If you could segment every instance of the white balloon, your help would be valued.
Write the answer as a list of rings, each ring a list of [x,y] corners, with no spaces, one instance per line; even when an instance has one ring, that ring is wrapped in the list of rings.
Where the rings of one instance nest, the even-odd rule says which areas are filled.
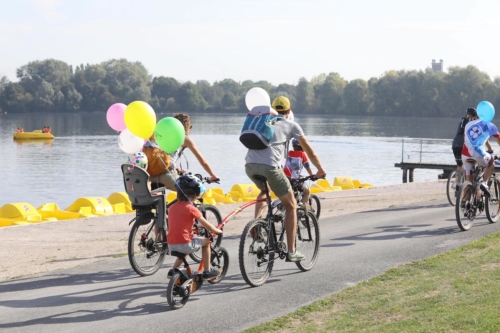
[[[291,109],[290,111],[287,119],[291,121],[294,121],[294,115]]]
[[[121,132],[119,136],[118,143],[119,146],[122,151],[128,154],[137,153],[135,152],[141,151],[144,143],[144,139],[138,137],[133,134],[127,129],[125,129],[125,130]]]
[[[250,111],[256,106],[263,106],[261,105],[269,106],[271,105],[270,101],[270,97],[268,93],[263,89],[259,87],[255,87],[250,89],[247,93],[245,97],[245,102],[248,109]]]

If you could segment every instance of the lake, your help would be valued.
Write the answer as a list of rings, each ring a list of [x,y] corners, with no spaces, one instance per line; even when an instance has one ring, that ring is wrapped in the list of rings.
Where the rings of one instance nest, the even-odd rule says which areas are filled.
[[[87,196],[99,196],[108,197],[111,193],[124,191],[120,165],[126,162],[128,156],[118,148],[118,134],[108,127],[104,113],[88,113],[84,114],[0,114],[0,171],[3,180],[0,192],[0,207],[6,203],[27,202],[36,207],[44,203],[55,202],[62,208],[67,208],[76,198]],[[405,151],[402,155],[402,138],[416,138],[447,139],[447,141],[424,142],[424,151],[433,152],[422,157],[427,161],[454,163],[451,143],[460,119],[433,118],[329,116],[315,115],[296,115],[296,120],[303,128],[306,135],[319,156],[327,172],[327,178],[331,183],[335,176],[348,176],[376,186],[402,183],[402,171],[393,165],[402,160],[419,161],[420,142],[405,142]],[[190,135],[221,180],[220,187],[227,191],[236,183],[250,183],[244,171],[244,157],[247,151],[238,139],[245,114],[211,114],[191,114],[193,127]],[[12,135],[19,126],[28,131],[42,128],[49,125],[57,139],[50,142],[13,142]],[[415,170],[415,181],[437,179],[440,170]],[[206,174],[188,150],[186,157],[190,172]],[[159,114],[158,119],[171,115]],[[182,160],[184,168],[187,161]]]

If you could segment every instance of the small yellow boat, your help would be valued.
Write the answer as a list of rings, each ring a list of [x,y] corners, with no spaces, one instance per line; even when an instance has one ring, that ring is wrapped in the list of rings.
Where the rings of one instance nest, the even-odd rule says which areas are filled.
[[[54,135],[50,133],[44,133],[40,130],[36,130],[32,132],[15,132],[13,135],[13,139],[16,140],[30,140],[43,139],[47,140],[54,139]]]

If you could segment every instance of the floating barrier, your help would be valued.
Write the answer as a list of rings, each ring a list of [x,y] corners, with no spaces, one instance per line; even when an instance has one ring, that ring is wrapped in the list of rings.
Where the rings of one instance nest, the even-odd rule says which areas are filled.
[[[45,221],[53,221],[57,219],[53,218],[43,218],[42,216],[31,204],[22,202],[23,203],[18,203],[6,204],[0,208],[0,226],[4,226],[19,225],[37,223]]]
[[[84,197],[76,200],[73,204],[69,206],[66,210],[72,212],[76,212],[82,215],[82,217],[90,217],[95,215],[100,216],[110,215],[113,214],[113,208],[106,198],[100,197]]]
[[[108,201],[112,206],[115,213],[115,214],[128,213],[133,212],[136,210],[132,209],[132,204],[126,192],[115,192],[110,195],[107,199]]]
[[[63,220],[76,219],[84,217],[81,214],[73,212],[62,210],[59,208],[57,204],[53,203],[46,203],[37,208],[37,210],[43,219]]]
[[[358,180],[353,180],[353,184],[355,188],[359,189],[360,188],[372,188],[375,187],[371,184],[365,183],[360,183],[360,181]]]
[[[46,203],[35,209],[31,204],[22,202],[18,203],[6,204],[0,208],[0,227],[4,227],[18,225],[24,225],[49,221],[66,220],[89,217],[104,216],[115,214],[133,213],[132,204],[126,192],[114,192],[106,199],[102,197],[85,197],[77,199],[74,203],[64,210],[60,209],[56,203]],[[248,184],[236,184],[232,186],[231,190],[226,193],[220,188],[208,188],[203,197],[204,203],[212,205],[225,204],[233,204],[255,200],[260,191],[254,183]],[[354,180],[350,177],[342,176],[340,177],[335,177],[332,185],[326,180],[320,179],[310,185],[310,189],[311,193],[329,192],[353,189],[366,188],[372,188],[373,184],[362,183],[358,180]],[[177,198],[177,193],[171,190],[166,197],[168,204]],[[277,197],[271,192],[272,199]]]

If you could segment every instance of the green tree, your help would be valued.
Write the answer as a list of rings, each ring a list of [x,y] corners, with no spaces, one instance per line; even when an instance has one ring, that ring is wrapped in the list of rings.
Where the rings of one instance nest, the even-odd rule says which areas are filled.
[[[325,113],[340,113],[343,108],[343,91],[346,85],[346,81],[337,73],[329,73],[325,78],[323,82],[315,85],[314,88],[315,97],[317,98],[318,106],[317,112]]]
[[[178,98],[176,101],[179,106],[181,111],[186,112],[199,111],[203,111],[207,106],[206,102],[196,89],[196,86],[190,82],[185,82],[180,88],[178,94]]]
[[[365,80],[360,79],[356,79],[351,81],[345,86],[343,94],[344,102],[344,114],[351,114],[362,115],[367,114],[372,102],[369,89],[368,84]]]

